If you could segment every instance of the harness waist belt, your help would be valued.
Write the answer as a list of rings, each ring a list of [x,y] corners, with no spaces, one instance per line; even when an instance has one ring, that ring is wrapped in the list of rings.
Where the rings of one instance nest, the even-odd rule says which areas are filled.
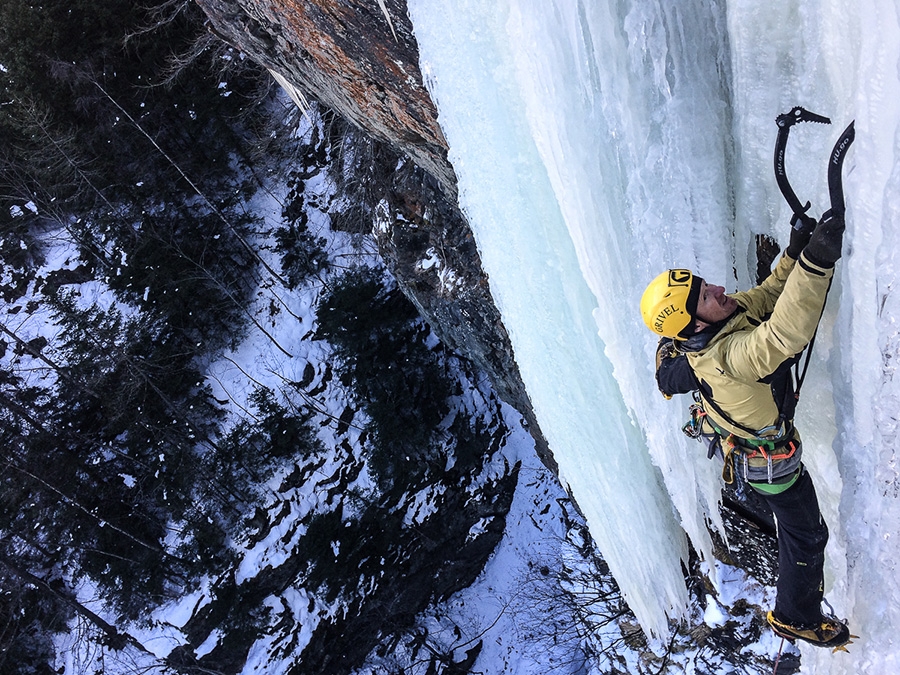
[[[776,440],[758,439],[749,439],[734,435],[731,435],[736,444],[743,448],[754,450],[763,447],[775,449],[779,449],[788,446],[794,441],[792,433]],[[723,430],[714,427],[719,435],[728,438],[729,434]]]

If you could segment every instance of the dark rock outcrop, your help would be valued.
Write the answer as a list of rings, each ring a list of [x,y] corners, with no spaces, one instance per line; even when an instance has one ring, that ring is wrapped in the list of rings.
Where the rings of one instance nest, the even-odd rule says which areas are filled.
[[[437,121],[436,110],[423,83],[418,64],[418,51],[404,0],[267,0],[196,0],[210,19],[217,34],[289,82],[379,140],[386,141],[411,158],[439,181],[444,192],[453,199],[456,193],[456,178],[447,157],[447,146]]]
[[[418,51],[404,0],[384,0],[384,13],[376,0],[196,0],[210,19],[213,32],[275,73],[288,84],[331,109],[378,142],[390,147],[395,153],[382,153],[383,171],[390,174],[382,196],[386,209],[375,232],[384,260],[403,288],[444,342],[488,374],[500,396],[524,415],[543,461],[552,469],[557,468],[541,433],[514,358],[512,346],[492,298],[470,228],[458,208],[455,175],[447,157],[447,146],[437,122],[437,111],[424,86],[418,64]],[[399,156],[411,159],[396,169]]]

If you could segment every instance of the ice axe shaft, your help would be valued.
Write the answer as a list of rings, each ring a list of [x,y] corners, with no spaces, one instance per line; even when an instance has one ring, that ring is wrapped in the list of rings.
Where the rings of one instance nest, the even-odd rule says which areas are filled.
[[[830,157],[828,169],[828,182],[832,213],[842,215],[845,210],[845,204],[842,185],[842,167],[847,151],[855,139],[855,121],[851,121],[836,142]]]

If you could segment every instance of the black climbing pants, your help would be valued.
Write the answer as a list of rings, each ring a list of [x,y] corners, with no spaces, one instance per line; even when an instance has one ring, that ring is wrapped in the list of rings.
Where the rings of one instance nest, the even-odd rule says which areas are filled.
[[[779,549],[779,556],[776,603],[774,613],[777,618],[793,625],[818,624],[821,618],[821,603],[823,596],[823,581],[824,551],[828,538],[828,529],[821,515],[812,479],[803,466],[800,476],[794,485],[782,493],[773,495],[761,494],[777,518],[777,533]]]

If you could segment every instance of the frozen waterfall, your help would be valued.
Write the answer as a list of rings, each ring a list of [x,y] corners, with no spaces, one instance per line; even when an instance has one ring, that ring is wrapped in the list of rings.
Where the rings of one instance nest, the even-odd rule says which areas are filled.
[[[679,561],[686,555],[685,532],[702,555],[710,555],[705,519],[717,522],[718,466],[679,432],[688,402],[664,400],[655,389],[652,368],[655,341],[641,322],[637,305],[646,282],[667,266],[687,266],[732,290],[748,287],[755,275],[755,234],[765,233],[787,243],[789,214],[773,179],[774,117],[798,104],[834,119],[833,127],[797,127],[788,150],[788,172],[801,199],[812,199],[816,217],[828,206],[824,170],[831,146],[846,123],[856,118],[857,140],[845,166],[848,225],[845,247],[798,413],[808,461],[832,535],[827,554],[827,597],[861,637],[852,660],[805,649],[803,667],[820,672],[900,672],[900,649],[891,643],[900,624],[900,585],[892,561],[900,559],[900,488],[895,439],[900,411],[900,377],[893,379],[900,355],[897,235],[900,228],[900,20],[897,0],[861,0],[857,3],[696,0],[674,4],[652,0],[409,0],[424,73],[438,108],[460,183],[460,202],[469,218],[540,423],[608,563],[646,631],[659,640],[668,634],[667,620],[682,617],[687,599]]]

